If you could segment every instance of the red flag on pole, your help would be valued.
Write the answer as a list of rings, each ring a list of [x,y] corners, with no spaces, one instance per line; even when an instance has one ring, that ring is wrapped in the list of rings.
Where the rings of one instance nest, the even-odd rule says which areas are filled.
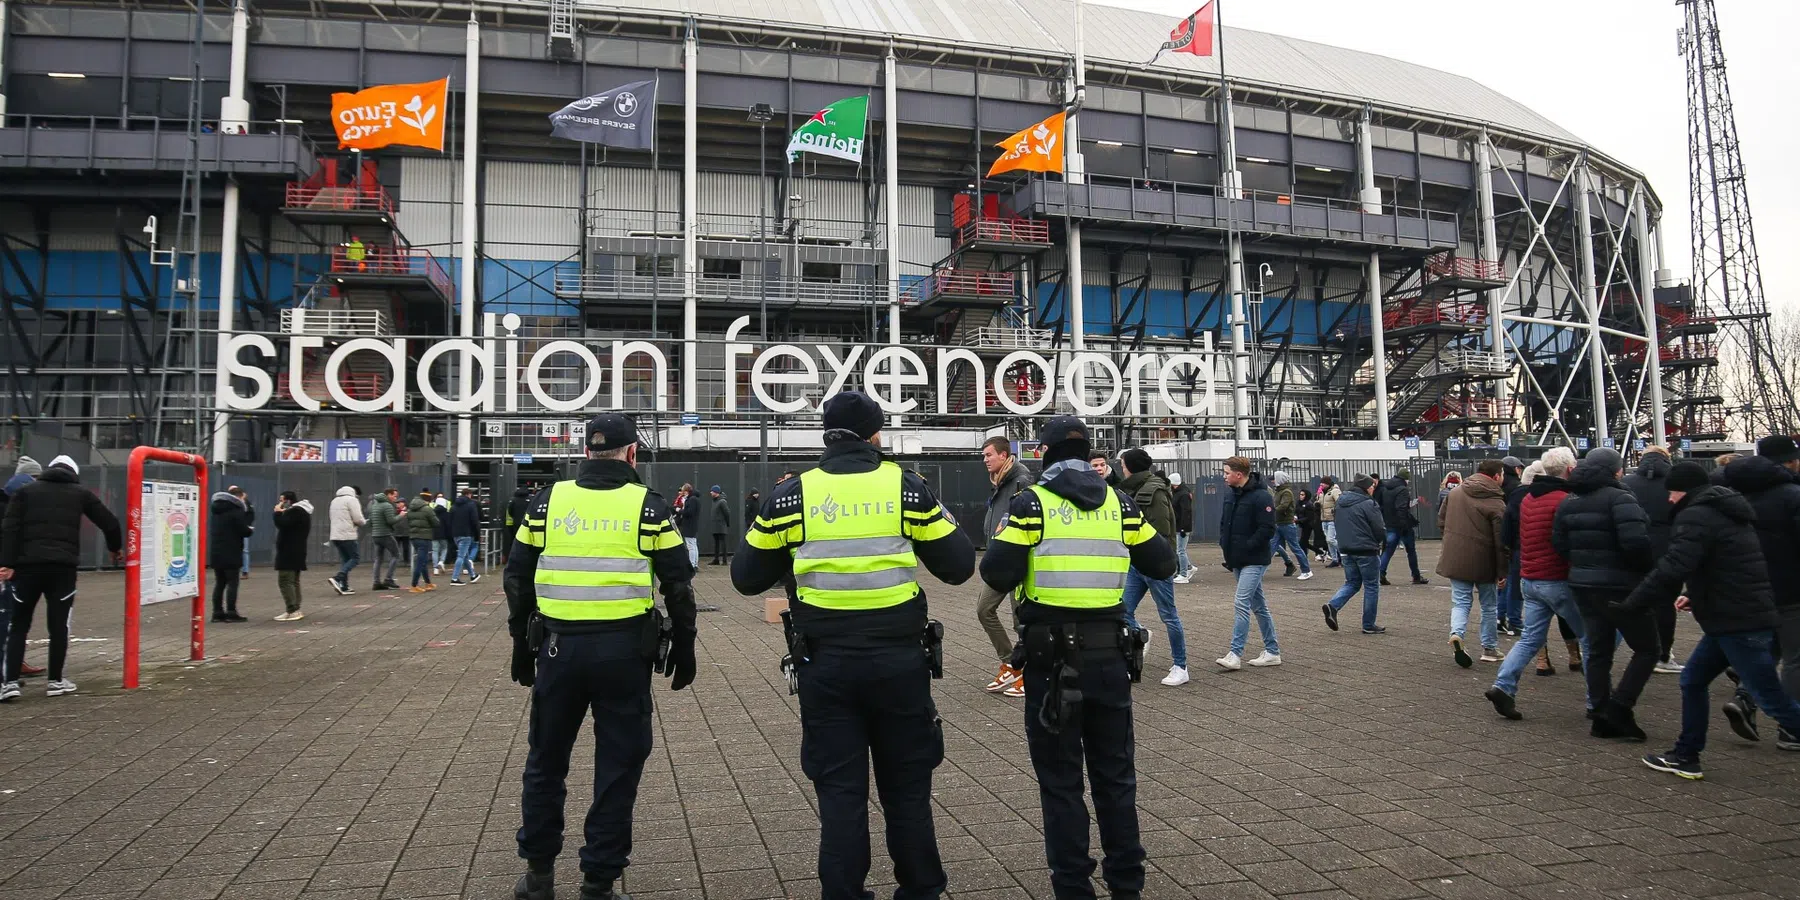
[[[1214,51],[1215,11],[1215,0],[1210,0],[1181,22],[1170,32],[1168,40],[1162,44],[1158,52],[1158,57],[1164,52],[1186,53],[1198,56],[1212,56]]]

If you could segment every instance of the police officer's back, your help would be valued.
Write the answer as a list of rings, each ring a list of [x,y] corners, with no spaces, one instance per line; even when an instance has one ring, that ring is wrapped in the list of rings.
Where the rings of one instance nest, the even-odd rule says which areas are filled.
[[[939,897],[946,883],[933,831],[930,775],[943,757],[943,739],[930,690],[926,600],[914,577],[917,563],[945,582],[958,585],[974,573],[974,548],[921,479],[882,459],[878,441],[883,411],[866,393],[835,394],[823,407],[826,449],[818,467],[774,486],[732,560],[733,587],[745,595],[765,592],[792,573],[796,595],[790,609],[803,731],[801,762],[819,797],[821,835],[818,867],[823,900],[863,900],[868,869],[868,770],[872,758],[901,900]]]
[[[1177,566],[1172,546],[1156,534],[1129,496],[1111,487],[1089,464],[1090,437],[1087,427],[1073,416],[1051,418],[1040,434],[1045,469],[1037,484],[1013,498],[1006,520],[992,538],[980,568],[983,581],[1002,593],[1020,589],[1019,621],[1023,639],[1017,644],[1013,664],[1025,668],[1027,745],[1039,783],[1052,885],[1057,900],[1093,898],[1088,814],[1081,795],[1084,758],[1104,852],[1103,877],[1115,900],[1138,899],[1144,886],[1144,852],[1138,831],[1130,684],[1141,672],[1144,632],[1126,627],[1122,597],[1128,569],[1134,567],[1147,579],[1169,578]]]
[[[517,900],[550,900],[553,864],[563,845],[565,785],[572,747],[591,708],[595,719],[594,796],[580,856],[584,877],[580,900],[628,900],[611,889],[626,866],[631,848],[632,814],[643,766],[652,748],[651,669],[668,674],[676,691],[695,678],[695,607],[686,552],[664,499],[641,484],[635,470],[637,435],[631,418],[609,413],[587,423],[587,456],[574,481],[561,481],[538,493],[527,506],[504,577],[513,642],[512,679],[533,689],[518,852],[529,865],[514,891]],[[653,576],[660,583],[668,620],[653,606]]]

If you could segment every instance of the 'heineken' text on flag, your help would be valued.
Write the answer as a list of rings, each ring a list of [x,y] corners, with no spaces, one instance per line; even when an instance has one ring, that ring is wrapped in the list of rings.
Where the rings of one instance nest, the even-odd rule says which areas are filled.
[[[445,126],[445,112],[448,77],[434,82],[377,86],[353,93],[333,93],[332,98],[332,117],[340,142],[340,149],[372,150],[391,145],[407,145],[442,151]]]
[[[647,150],[653,148],[655,116],[656,83],[653,79],[627,84],[574,101],[549,116],[553,135],[567,139],[627,149]]]
[[[866,120],[868,97],[864,95],[840,100],[815,113],[794,132],[787,149],[790,162],[797,161],[801,152],[822,154],[856,162],[861,162],[866,131]]]
[[[1163,52],[1186,53],[1198,56],[1212,56],[1214,51],[1215,0],[1209,0],[1205,4],[1177,25],[1169,34],[1169,39],[1161,45],[1156,55],[1150,62],[1155,62]]]
[[[993,164],[986,177],[1009,171],[1063,172],[1064,152],[1063,141],[1066,113],[1058,112],[1050,117],[1011,136],[996,145],[1006,151]]]

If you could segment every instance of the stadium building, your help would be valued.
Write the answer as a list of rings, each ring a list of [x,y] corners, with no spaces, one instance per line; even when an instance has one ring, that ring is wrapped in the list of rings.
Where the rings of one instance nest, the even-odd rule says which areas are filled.
[[[1222,109],[1220,57],[1169,53],[1146,65],[1175,23],[1161,16],[1089,4],[1083,12],[1085,66],[1076,78],[1073,4],[1059,0],[504,2],[277,0],[230,7],[0,1],[0,281],[7,383],[0,404],[11,427],[119,449],[147,442],[269,462],[284,438],[377,440],[391,459],[495,459],[567,452],[570,422],[614,404],[655,414],[662,449],[724,455],[795,442],[811,405],[775,419],[764,412],[817,398],[832,379],[823,347],[902,345],[924,362],[925,382],[898,389],[921,404],[903,419],[911,452],[966,450],[997,428],[1030,434],[1023,408],[1056,392],[1056,375],[1028,362],[1084,350],[1176,389],[1145,390],[1104,425],[1108,444],[1181,439],[1456,439],[1472,445],[1722,436],[1721,398],[1698,395],[1696,371],[1716,363],[1711,324],[1660,271],[1660,200],[1639,172],[1557,124],[1470,79],[1380,56],[1234,28],[1221,37],[1232,102]],[[338,150],[332,93],[447,78],[443,149]],[[432,338],[501,335],[535,366],[532,386],[557,404],[489,405],[461,424],[420,392],[462,396]],[[573,100],[645,81],[651,149],[608,147],[552,137],[548,116]],[[986,174],[1003,139],[1079,101],[1068,135],[1080,152],[1069,174]],[[867,96],[867,132],[860,161],[786,150],[790,135],[823,108]],[[216,382],[222,332],[268,335],[270,354],[244,353],[234,390],[273,389],[259,408],[224,415]],[[731,341],[803,347],[766,367],[799,383],[759,398]],[[398,358],[338,350],[351,340],[408,337]],[[1107,390],[1104,366],[1088,362],[1082,399]],[[1218,400],[1196,412],[1195,395],[1210,378]],[[658,348],[666,366],[616,340]],[[1233,308],[1248,336],[1235,353]]]

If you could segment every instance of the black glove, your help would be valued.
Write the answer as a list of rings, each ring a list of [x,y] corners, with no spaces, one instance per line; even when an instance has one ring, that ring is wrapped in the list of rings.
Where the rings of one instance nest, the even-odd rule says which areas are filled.
[[[697,633],[693,627],[676,626],[673,633],[669,653],[666,661],[659,671],[663,674],[671,678],[671,690],[679,691],[690,685],[694,681],[697,671],[696,650],[695,646]]]
[[[535,682],[535,654],[532,653],[526,640],[521,638],[514,638],[513,643],[513,649],[511,661],[511,680],[525,687],[532,687]]]

